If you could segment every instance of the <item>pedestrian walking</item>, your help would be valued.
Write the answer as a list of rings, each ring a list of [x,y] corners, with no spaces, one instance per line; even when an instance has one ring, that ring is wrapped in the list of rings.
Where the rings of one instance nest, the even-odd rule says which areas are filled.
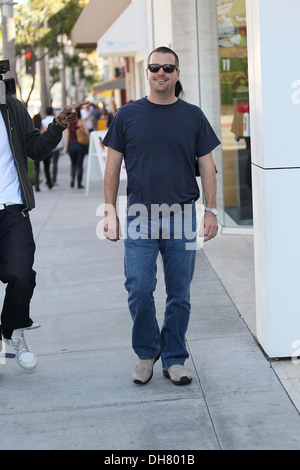
[[[35,205],[33,189],[27,171],[27,156],[36,161],[44,160],[61,139],[63,132],[69,124],[77,119],[77,115],[74,111],[81,103],[65,107],[49,125],[46,131],[42,133],[35,128],[32,120],[24,105],[13,96],[6,96],[5,103],[1,102],[0,123],[0,269],[0,280],[7,285],[1,315],[1,337],[14,352],[17,363],[25,369],[33,369],[37,363],[36,355],[25,342],[24,331],[41,326],[30,318],[30,303],[36,283],[36,274],[33,269],[35,246],[29,214]]]
[[[50,189],[57,184],[58,164],[60,154],[60,150],[62,149],[64,145],[63,140],[63,136],[62,139],[58,144],[51,152],[49,156],[44,161],[45,172],[47,181],[47,184]],[[47,129],[48,125],[53,121],[54,114],[54,110],[52,106],[48,106],[46,109],[46,117],[42,121],[43,131]],[[47,174],[46,171],[46,164],[47,166]]]
[[[113,120],[113,119],[117,112],[117,107],[115,102],[113,101],[112,100],[109,106],[109,110],[107,114],[107,119],[106,126],[107,130],[110,126]]]
[[[88,151],[90,134],[87,126],[85,120],[81,116],[81,110],[77,108],[77,121],[69,125],[65,138],[65,152],[69,154],[71,161],[71,178],[70,187],[74,188],[76,176],[77,178],[77,184],[79,189],[83,189],[84,187],[82,184],[83,172],[83,168],[84,158]]]
[[[99,108],[98,104],[92,103],[91,106],[91,110],[94,120],[94,130],[95,132],[98,128],[98,122],[100,118],[101,120],[101,112]]]
[[[104,182],[105,211],[104,234],[108,240],[115,241],[120,239],[119,219],[116,209],[121,164],[124,157],[127,174],[127,220],[125,238],[125,286],[128,292],[128,306],[133,321],[132,346],[139,359],[132,371],[132,381],[137,384],[146,384],[152,377],[154,364],[161,356],[163,375],[177,385],[189,384],[193,378],[183,365],[189,355],[186,347],[185,338],[190,316],[190,288],[195,266],[196,214],[195,202],[199,197],[199,188],[195,175],[194,163],[197,157],[200,170],[206,206],[203,225],[203,234],[205,243],[215,237],[218,231],[216,200],[216,177],[212,152],[220,142],[201,109],[175,97],[175,87],[180,75],[178,54],[166,47],[159,47],[150,53],[146,73],[150,91],[148,96],[120,108],[114,118],[103,141],[108,148],[108,152]],[[163,324],[160,330],[157,320],[154,299],[157,257],[160,252],[162,257],[167,295]],[[165,216],[162,210],[168,208]],[[191,229],[186,230],[185,224]]]
[[[84,120],[89,131],[90,132],[94,132],[92,131],[96,130],[96,124],[93,112],[93,109],[91,105],[87,105],[83,107],[81,111],[81,119]]]
[[[40,190],[40,162],[35,160],[34,165],[34,183],[35,189],[38,193]],[[39,113],[35,115],[34,115],[32,119],[35,128],[42,132],[43,128],[42,123],[42,119],[40,113]],[[44,164],[44,169],[46,175],[45,166],[45,162]]]
[[[52,183],[50,173],[50,169],[51,153],[43,160],[45,179],[46,177],[46,183],[49,189],[53,188],[52,187]],[[35,187],[36,191],[40,191],[40,162],[34,162],[34,177]],[[39,113],[32,117],[35,128],[42,132],[44,131],[44,127],[40,113]],[[53,121],[53,116],[52,119]]]

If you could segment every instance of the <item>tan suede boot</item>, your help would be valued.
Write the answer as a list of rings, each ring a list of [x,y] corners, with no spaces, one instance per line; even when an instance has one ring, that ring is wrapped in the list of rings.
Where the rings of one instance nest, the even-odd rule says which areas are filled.
[[[176,385],[183,385],[188,384],[192,381],[192,377],[190,373],[181,365],[174,365],[167,369],[163,369],[163,375],[167,378],[171,379],[172,383]]]
[[[132,371],[132,379],[135,384],[143,385],[144,384],[148,383],[151,379],[153,375],[153,369],[154,363],[159,359],[159,355],[157,357],[153,359],[145,360],[139,359]]]

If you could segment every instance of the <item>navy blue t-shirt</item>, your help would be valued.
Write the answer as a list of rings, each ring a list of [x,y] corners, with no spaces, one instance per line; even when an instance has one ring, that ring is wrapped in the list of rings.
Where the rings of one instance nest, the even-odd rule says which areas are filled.
[[[201,157],[212,151],[220,142],[201,109],[180,99],[169,105],[162,105],[154,104],[144,97],[119,109],[113,120],[103,141],[104,145],[123,153],[127,174],[127,185],[128,207],[136,203],[145,204],[148,208],[152,204],[167,204],[182,203],[199,199],[199,188],[196,180],[194,167],[195,157]]]

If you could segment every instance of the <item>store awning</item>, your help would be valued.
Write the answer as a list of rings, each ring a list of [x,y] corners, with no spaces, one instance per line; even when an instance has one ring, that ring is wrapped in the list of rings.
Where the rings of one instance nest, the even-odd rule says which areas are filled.
[[[99,37],[97,50],[99,56],[103,57],[120,56],[131,56],[138,52],[148,50],[147,15],[146,2],[139,0],[135,0],[130,4],[101,37]]]
[[[98,91],[94,91],[93,89],[93,96],[97,96],[101,98],[113,98],[114,94],[114,91],[112,90]]]
[[[121,77],[123,78],[118,78],[98,83],[93,86],[93,91],[96,92],[108,90],[123,89],[127,88],[126,87],[125,78]]]
[[[83,10],[76,23],[75,24],[71,33],[71,39],[73,47],[84,49],[96,49],[98,40],[128,6],[132,0],[90,0]]]

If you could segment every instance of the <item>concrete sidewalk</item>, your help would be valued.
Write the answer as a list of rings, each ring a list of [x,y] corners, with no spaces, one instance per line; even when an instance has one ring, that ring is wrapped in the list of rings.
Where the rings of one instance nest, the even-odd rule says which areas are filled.
[[[43,183],[41,193],[36,193],[36,208],[31,215],[37,247],[36,256],[37,285],[32,304],[32,318],[42,323],[41,329],[25,333],[28,342],[38,355],[39,363],[33,371],[23,371],[12,358],[1,365],[0,382],[1,418],[0,449],[60,449],[149,450],[217,450],[300,449],[300,416],[274,370],[255,340],[244,314],[253,313],[253,298],[234,298],[234,283],[239,286],[240,279],[227,278],[228,286],[221,279],[227,275],[222,269],[221,257],[230,271],[230,263],[234,269],[233,247],[237,240],[226,236],[227,251],[221,253],[218,238],[197,254],[196,270],[192,290],[192,313],[187,339],[190,355],[186,365],[194,377],[190,386],[176,387],[162,375],[160,360],[156,365],[152,380],[145,386],[137,386],[131,382],[131,372],[136,359],[131,347],[131,321],[128,311],[123,272],[123,242],[113,243],[96,238],[96,226],[100,219],[96,215],[97,206],[103,203],[102,183],[92,183],[88,197],[83,190],[69,187],[69,156],[60,157],[58,186],[49,191]],[[163,314],[165,297],[162,269],[159,259],[156,304],[160,322]],[[249,272],[249,285],[253,286],[253,272]],[[251,239],[246,239],[245,243],[251,246]],[[215,269],[220,261],[220,273]]]

